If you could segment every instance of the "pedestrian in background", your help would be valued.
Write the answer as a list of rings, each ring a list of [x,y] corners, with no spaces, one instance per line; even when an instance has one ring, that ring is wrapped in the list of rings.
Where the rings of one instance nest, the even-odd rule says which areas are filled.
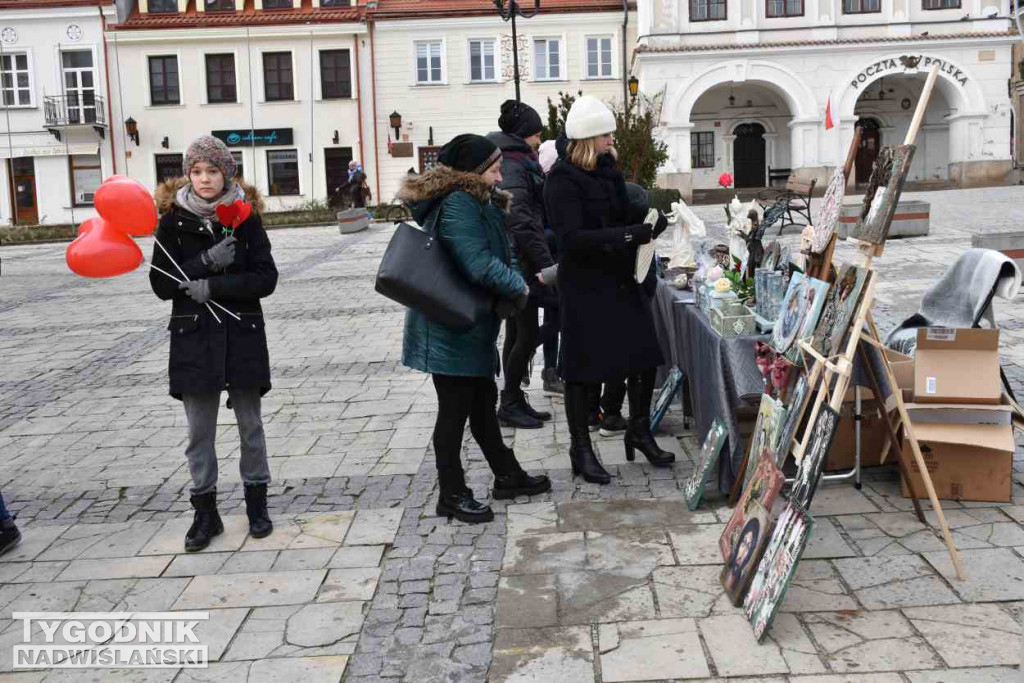
[[[21,534],[14,522],[14,517],[9,513],[4,502],[2,494],[0,494],[0,556],[11,550],[19,544],[21,540]]]
[[[558,374],[558,363],[560,319],[557,292],[555,296],[542,303],[543,315],[543,324],[541,328],[541,338],[544,367],[542,372],[543,390],[549,394],[564,395],[564,386]],[[539,162],[544,176],[548,174],[558,157],[555,140],[549,140],[542,143],[538,151]],[[558,258],[557,241],[545,211],[544,218],[545,237],[552,257],[556,264],[553,271],[549,268],[549,275],[545,278],[552,280],[548,285],[557,286],[557,264]]]
[[[486,289],[497,301],[496,310],[465,332],[431,321],[414,309],[407,310],[403,342],[403,365],[431,374],[439,402],[433,438],[440,492],[436,514],[470,523],[488,522],[494,518],[491,508],[477,501],[466,483],[461,457],[466,420],[494,475],[493,498],[505,499],[542,493],[551,489],[547,476],[530,476],[521,468],[512,449],[504,444],[496,413],[498,391],[495,379],[499,369],[496,344],[503,317],[526,308],[529,291],[514,262],[505,225],[510,195],[495,188],[501,183],[501,152],[495,144],[481,136],[465,134],[452,139],[439,153],[438,165],[420,175],[406,178],[398,196],[409,205],[417,224],[434,233],[467,278],[467,285]]]
[[[171,395],[183,402],[188,425],[187,457],[192,478],[191,503],[196,513],[185,538],[185,551],[199,551],[224,530],[217,507],[218,466],[215,445],[220,396],[226,389],[236,417],[241,444],[240,470],[251,534],[255,539],[269,535],[273,528],[267,509],[267,484],[271,481],[261,410],[261,397],[271,389],[269,358],[261,300],[275,292],[278,276],[269,241],[261,221],[258,190],[235,180],[235,162],[224,142],[206,135],[189,145],[183,163],[184,177],[166,182],[157,189],[156,200],[161,217],[156,238],[170,254],[155,246],[152,263],[170,274],[180,265],[190,281],[179,284],[153,269],[150,274],[151,287],[160,299],[172,301],[169,373]],[[215,209],[233,205],[241,199],[252,207],[249,217],[236,227],[220,225]],[[240,320],[221,312],[216,320],[206,304],[215,299],[240,316]]]
[[[661,214],[654,223],[631,220],[625,180],[616,165],[613,133],[616,127],[614,115],[602,101],[588,95],[575,100],[566,120],[564,155],[555,163],[545,182],[545,204],[561,250],[558,274],[558,287],[562,316],[560,374],[565,384],[566,409],[571,440],[570,455],[574,474],[582,474],[587,481],[604,484],[612,479],[595,455],[590,438],[588,416],[594,384],[626,381],[631,414],[624,441],[627,460],[633,460],[636,448],[655,466],[669,466],[675,457],[659,449],[650,431],[649,417],[656,370],[663,362],[654,327],[650,299],[635,276],[637,247],[657,238],[667,227],[667,219]]]
[[[541,271],[554,265],[544,230],[543,177],[537,154],[543,125],[540,116],[531,106],[509,99],[502,106],[498,122],[500,130],[487,136],[501,151],[501,181],[499,188],[510,194],[512,203],[507,227],[519,268],[530,291],[527,306],[507,324],[504,359],[504,389],[501,393],[498,417],[503,424],[519,428],[539,428],[552,417],[550,413],[535,410],[530,404],[522,387],[540,340],[539,307],[546,302],[550,303],[556,296],[554,289],[545,284]]]

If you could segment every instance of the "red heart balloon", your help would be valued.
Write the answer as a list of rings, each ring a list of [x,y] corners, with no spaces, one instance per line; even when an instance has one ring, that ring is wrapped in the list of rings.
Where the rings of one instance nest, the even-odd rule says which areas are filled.
[[[216,214],[221,225],[233,229],[237,228],[245,222],[251,214],[252,208],[250,204],[241,200],[237,200],[229,205],[219,205],[216,209]]]
[[[95,221],[103,219],[95,218],[89,218],[84,221],[79,225],[78,232],[78,236],[84,235],[90,231],[95,227]]]
[[[98,213],[115,228],[133,236],[147,236],[153,233],[157,227],[158,219],[155,203],[151,194],[142,184],[132,179],[115,177],[107,180],[98,188],[95,197],[95,206]]]
[[[143,254],[134,241],[123,232],[115,228],[102,218],[98,217],[85,221],[92,226],[83,232],[66,248],[66,261],[69,268],[78,275],[91,278],[104,278],[117,276],[135,270],[143,261]]]
[[[218,220],[222,226],[229,227],[233,227],[238,214],[238,207],[234,204],[229,205],[218,205],[215,210]]]

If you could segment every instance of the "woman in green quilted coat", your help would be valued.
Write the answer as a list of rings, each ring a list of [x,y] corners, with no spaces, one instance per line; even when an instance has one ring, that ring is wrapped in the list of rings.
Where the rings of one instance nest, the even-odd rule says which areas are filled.
[[[522,470],[512,450],[504,444],[496,414],[499,359],[496,344],[502,319],[525,307],[529,290],[514,264],[505,224],[511,196],[495,188],[501,181],[500,150],[483,136],[459,135],[441,149],[437,166],[421,175],[407,178],[398,196],[409,205],[418,224],[434,231],[465,277],[468,285],[485,289],[495,299],[494,313],[466,332],[458,331],[431,320],[411,308],[407,311],[403,343],[403,365],[431,374],[438,398],[438,412],[433,438],[440,490],[437,514],[473,524],[493,520],[491,508],[477,501],[466,483],[460,455],[466,421],[494,474],[493,497],[500,500],[550,491],[550,482],[546,476],[531,476]]]

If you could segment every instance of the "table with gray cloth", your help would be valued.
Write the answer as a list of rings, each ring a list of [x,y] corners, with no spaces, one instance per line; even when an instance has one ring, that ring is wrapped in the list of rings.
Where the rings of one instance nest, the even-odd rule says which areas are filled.
[[[692,292],[676,290],[660,282],[655,300],[654,313],[657,332],[667,359],[682,370],[685,376],[684,391],[688,387],[697,438],[702,439],[716,418],[723,421],[729,432],[728,444],[724,451],[731,456],[720,460],[718,482],[719,490],[724,493],[730,492],[745,455],[735,416],[735,409],[746,404],[741,397],[763,393],[763,379],[755,360],[755,342],[769,340],[769,335],[722,338],[711,326],[710,321],[695,307]],[[880,386],[882,396],[887,398],[891,393],[882,356],[878,349],[869,344],[863,344]],[[854,358],[852,385],[873,388],[859,353]]]
[[[710,321],[695,307],[692,292],[676,290],[659,281],[654,308],[656,329],[668,362],[680,368],[685,376],[698,439],[703,438],[716,418],[722,420],[730,434],[725,452],[731,456],[722,460],[723,466],[719,468],[719,489],[724,493],[730,491],[744,455],[734,410],[744,404],[741,396],[763,393],[763,379],[755,361],[755,342],[767,340],[768,336],[723,337],[711,327]]]

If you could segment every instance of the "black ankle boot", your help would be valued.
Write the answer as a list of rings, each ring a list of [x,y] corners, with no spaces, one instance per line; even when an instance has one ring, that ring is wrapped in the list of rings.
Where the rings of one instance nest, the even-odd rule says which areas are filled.
[[[273,530],[273,525],[268,513],[266,496],[267,484],[244,485],[246,512],[250,527],[250,535],[255,538],[263,538],[271,534]]]
[[[551,483],[547,475],[532,476],[521,470],[513,474],[502,476],[495,476],[492,497],[497,500],[511,499],[521,496],[532,496],[547,492],[551,489]]]
[[[522,392],[516,392],[502,391],[500,404],[497,416],[502,425],[525,429],[540,429],[543,425],[542,420],[526,411],[528,405]]]
[[[487,506],[475,500],[471,491],[463,490],[450,494],[442,493],[436,507],[437,516],[446,517],[450,520],[454,518],[466,523],[473,524],[491,522],[494,518],[493,511]]]
[[[20,532],[14,522],[14,516],[0,521],[0,556],[11,550],[19,544],[22,537]]]
[[[675,460],[674,454],[662,450],[657,444],[651,432],[649,415],[653,392],[653,373],[646,373],[641,376],[628,377],[627,388],[629,398],[630,416],[624,440],[624,444],[627,461],[632,462],[635,458],[635,450],[639,450],[654,467],[669,467]]]
[[[195,512],[193,522],[186,534],[185,541],[185,551],[192,552],[202,550],[208,546],[212,538],[223,532],[223,525],[217,509],[217,498],[216,489],[204,494],[192,495],[190,499]]]
[[[571,441],[570,458],[574,475],[581,474],[588,483],[607,484],[611,481],[611,476],[603,467],[593,449],[590,436],[588,388],[586,384],[574,383],[566,383],[565,388],[565,404]]]
[[[546,411],[537,411],[531,406],[525,393],[526,392],[521,392],[519,398],[520,404],[525,413],[538,420],[547,421],[551,419],[552,417],[551,413]]]

